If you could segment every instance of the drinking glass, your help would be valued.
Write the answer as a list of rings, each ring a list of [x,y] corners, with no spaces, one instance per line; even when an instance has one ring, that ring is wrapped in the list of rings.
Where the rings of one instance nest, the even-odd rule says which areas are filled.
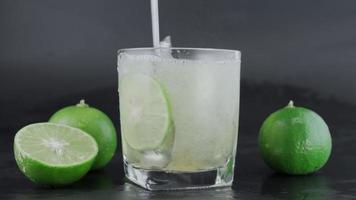
[[[233,180],[238,132],[240,84],[240,62],[241,52],[234,50],[195,48],[164,48],[141,48],[123,49],[118,51],[119,93],[121,132],[125,174],[130,181],[148,190],[169,190],[203,188],[225,186],[230,186]]]

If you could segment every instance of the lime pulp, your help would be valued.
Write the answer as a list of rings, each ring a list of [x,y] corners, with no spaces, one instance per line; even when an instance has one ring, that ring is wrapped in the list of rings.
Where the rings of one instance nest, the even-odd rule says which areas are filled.
[[[122,132],[125,140],[132,149],[143,151],[144,150],[150,150],[160,148],[168,140],[172,140],[174,134],[173,121],[171,115],[171,110],[167,95],[162,85],[152,77],[141,74],[129,74],[121,76],[119,89],[120,103],[120,113]]]
[[[56,186],[65,185],[77,181],[88,172],[91,167],[98,152],[98,146],[94,139],[89,135],[79,129],[73,128],[68,126],[51,123],[39,123],[35,124],[29,125],[17,132],[14,141],[14,149],[16,161],[21,171],[31,180],[37,183]]]

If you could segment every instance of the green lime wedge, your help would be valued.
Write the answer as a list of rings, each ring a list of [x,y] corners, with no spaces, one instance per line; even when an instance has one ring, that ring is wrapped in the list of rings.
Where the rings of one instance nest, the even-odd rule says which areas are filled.
[[[28,125],[17,132],[14,141],[14,149],[16,161],[21,171],[32,181],[40,184],[56,186],[60,186],[72,183],[78,180],[89,171],[93,163],[98,152],[98,147],[94,139],[89,135],[79,129],[70,127],[65,125],[61,125],[52,123],[38,123],[36,124]]]
[[[133,149],[141,151],[148,150],[153,150],[161,148],[171,148],[174,136],[173,122],[171,116],[171,111],[169,102],[165,91],[161,84],[153,78],[149,76],[140,74],[128,74],[121,77],[119,89],[121,125],[123,136],[128,145]]]

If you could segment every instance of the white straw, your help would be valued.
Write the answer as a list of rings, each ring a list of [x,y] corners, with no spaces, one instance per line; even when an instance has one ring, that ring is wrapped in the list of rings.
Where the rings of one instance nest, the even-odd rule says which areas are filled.
[[[151,11],[152,27],[153,45],[154,47],[158,47],[160,46],[159,42],[160,44],[159,26],[159,15],[158,4],[158,0],[151,0]]]

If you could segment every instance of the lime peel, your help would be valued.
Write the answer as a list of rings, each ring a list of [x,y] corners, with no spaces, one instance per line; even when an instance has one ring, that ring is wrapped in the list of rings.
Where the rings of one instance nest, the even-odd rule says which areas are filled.
[[[264,121],[260,130],[259,139],[259,147],[261,155],[267,165],[277,172],[285,173],[295,175],[303,175],[312,173],[318,170],[324,166],[328,160],[330,156],[332,148],[332,141],[329,129],[324,120],[316,113],[308,109],[301,107],[294,107],[292,100],[286,107],[285,107],[273,113]]]

